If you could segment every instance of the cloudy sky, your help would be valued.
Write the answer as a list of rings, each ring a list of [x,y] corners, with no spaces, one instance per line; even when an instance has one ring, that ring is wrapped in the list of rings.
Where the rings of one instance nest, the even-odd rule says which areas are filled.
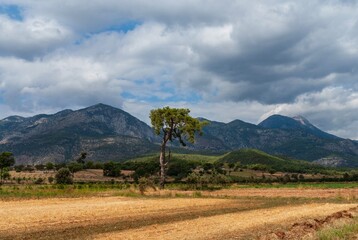
[[[252,1],[182,0],[178,1],[158,0],[52,0],[0,0],[0,119],[14,114],[28,116],[40,113],[52,113],[65,108],[77,109],[101,102],[123,109],[147,122],[150,109],[165,106],[190,108],[193,115],[226,122],[236,119],[256,123],[274,113],[290,116],[303,115],[314,124],[324,130],[342,137],[358,139],[358,2],[353,0],[317,1],[313,0],[291,1],[272,0]]]

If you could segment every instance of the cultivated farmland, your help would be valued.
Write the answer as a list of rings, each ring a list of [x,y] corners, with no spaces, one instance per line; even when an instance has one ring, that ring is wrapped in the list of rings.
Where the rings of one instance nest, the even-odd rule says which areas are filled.
[[[269,239],[275,239],[280,233],[289,236],[289,229],[295,224],[303,223],[315,219],[324,219],[335,213],[348,210],[350,214],[341,216],[349,220],[357,214],[356,189],[302,189],[296,188],[260,189],[247,188],[243,189],[225,189],[217,191],[180,191],[176,190],[148,191],[145,196],[141,196],[134,189],[111,191],[103,190],[100,196],[95,192],[73,198],[47,197],[38,199],[17,197],[5,199],[1,202],[0,215],[0,239],[256,239],[260,238]],[[314,238],[316,230],[325,227],[320,225],[312,232],[306,232]],[[311,191],[317,191],[319,198],[314,197]],[[131,195],[131,197],[120,197],[115,195]]]

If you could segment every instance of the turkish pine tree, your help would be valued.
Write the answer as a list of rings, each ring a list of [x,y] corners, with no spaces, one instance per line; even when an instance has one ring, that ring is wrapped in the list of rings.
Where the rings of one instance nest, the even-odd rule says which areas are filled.
[[[3,180],[4,173],[7,168],[14,165],[15,163],[15,159],[12,153],[10,152],[4,152],[0,154],[0,184],[2,184]]]
[[[166,146],[169,141],[173,142],[176,138],[182,146],[186,146],[185,140],[193,144],[195,140],[196,133],[202,134],[202,127],[208,123],[189,116],[190,111],[189,109],[175,108],[166,107],[162,108],[151,110],[150,115],[151,123],[156,135],[162,135],[162,140],[160,150],[160,155],[159,159],[160,165],[160,187],[164,189],[165,179],[165,169],[168,162],[165,155],[166,150]]]

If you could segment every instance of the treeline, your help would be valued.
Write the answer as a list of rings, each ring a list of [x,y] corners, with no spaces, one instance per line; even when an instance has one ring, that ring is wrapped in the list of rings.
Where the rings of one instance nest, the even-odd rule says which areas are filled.
[[[32,172],[37,170],[38,171],[56,171],[62,168],[69,168],[72,172],[76,172],[85,169],[103,169],[104,163],[90,161],[86,161],[85,163],[72,162],[66,163],[55,163],[49,162],[44,164],[26,165],[21,164],[19,165],[15,165],[12,169],[16,171],[17,172]]]
[[[321,167],[316,168],[310,164],[305,165],[306,169],[313,177],[308,178],[306,172],[301,168],[296,172],[290,172],[296,169],[296,164],[285,173],[286,165],[276,168],[276,165],[268,165],[268,162],[254,163],[259,161],[249,161],[245,162],[241,161],[215,161],[211,162],[205,161],[184,159],[179,156],[172,156],[166,167],[166,172],[168,177],[168,181],[175,183],[185,183],[194,188],[209,188],[216,185],[225,185],[231,183],[269,183],[278,182],[282,183],[297,182],[319,182],[358,181],[358,172],[353,171],[345,172],[341,172],[335,171]],[[139,184],[144,181],[157,184],[159,179],[159,173],[160,169],[157,156],[144,158],[143,160],[120,162],[114,162],[112,161],[103,163],[88,161],[73,161],[66,163],[50,163],[34,165],[17,165],[11,168],[18,172],[25,171],[31,172],[36,170],[45,171],[55,171],[57,177],[50,182],[63,183],[72,183],[74,174],[79,171],[87,169],[102,169],[104,176],[118,179],[115,181],[132,182]],[[239,172],[248,172],[252,173],[253,170],[256,176],[241,176]]]

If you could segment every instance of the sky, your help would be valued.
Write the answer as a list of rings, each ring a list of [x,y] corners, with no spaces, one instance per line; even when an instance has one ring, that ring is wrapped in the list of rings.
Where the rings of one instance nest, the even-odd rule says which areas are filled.
[[[63,109],[77,109],[100,103],[108,104],[122,109],[148,123],[150,109],[166,106],[190,108],[192,116],[225,122],[239,119],[256,124],[273,114],[291,116],[302,115],[315,125],[325,131],[345,138],[358,139],[358,0],[302,0],[298,1],[268,0],[229,0],[223,1],[205,0],[90,0],[0,0],[0,119],[12,115],[30,116],[40,113],[54,113]]]

